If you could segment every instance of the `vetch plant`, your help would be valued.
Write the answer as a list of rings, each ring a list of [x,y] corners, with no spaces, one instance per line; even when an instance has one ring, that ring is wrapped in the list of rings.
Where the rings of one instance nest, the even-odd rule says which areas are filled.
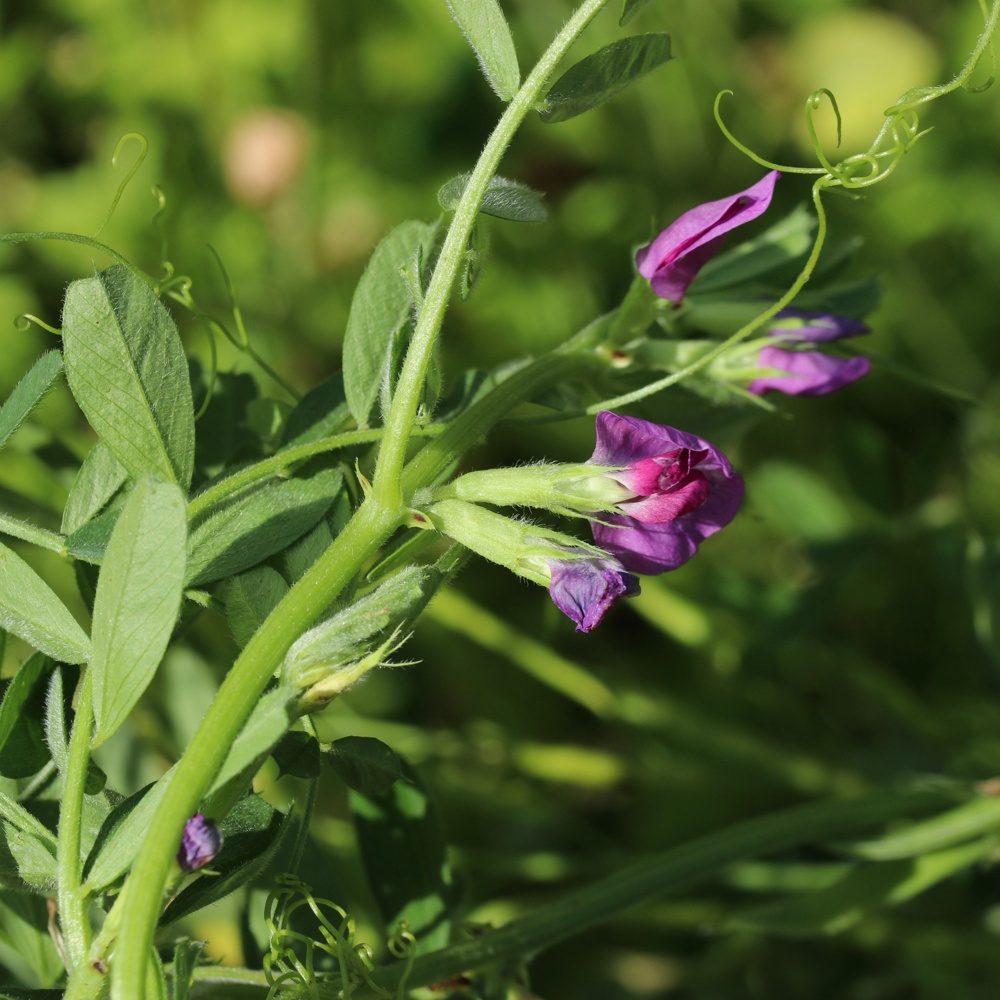
[[[1000,816],[994,799],[954,780],[901,789],[843,780],[808,759],[794,769],[799,793],[820,773],[827,798],[738,823],[632,862],[493,928],[470,919],[446,844],[445,823],[419,773],[386,743],[358,732],[320,741],[317,718],[352,685],[388,665],[471,552],[543,588],[581,634],[612,627],[620,599],[639,597],[640,579],[679,570],[740,513],[745,483],[726,454],[736,434],[717,437],[696,410],[683,430],[624,410],[706,397],[721,414],[760,414],[764,392],[820,396],[867,374],[871,362],[813,349],[868,330],[837,309],[835,285],[819,263],[826,236],[825,191],[859,192],[888,177],[921,134],[917,113],[927,103],[967,85],[995,30],[1000,0],[992,4],[975,51],[953,82],[909,92],[891,108],[870,151],[833,165],[817,146],[820,167],[778,166],[745,151],[769,172],[741,192],[691,207],[635,255],[637,272],[622,302],[547,353],[456,380],[441,370],[440,341],[448,307],[474,293],[484,267],[486,218],[539,224],[547,215],[540,192],[498,173],[505,151],[529,115],[554,125],[596,108],[672,58],[664,33],[626,34],[562,70],[562,63],[608,0],[582,0],[526,75],[498,0],[448,0],[447,5],[504,109],[477,162],[439,189],[440,219],[402,222],[379,241],[357,286],[344,333],[342,373],[277,406],[237,374],[188,362],[173,313],[189,316],[285,385],[254,347],[227,274],[232,316],[223,320],[200,306],[191,279],[164,258],[156,277],[93,237],[47,232],[8,234],[4,244],[56,239],[81,244],[115,261],[66,289],[58,346],[39,357],[0,409],[0,445],[4,445],[61,375],[92,434],[75,470],[57,530],[0,512],[0,532],[72,565],[86,628],[33,562],[0,545],[0,626],[32,649],[6,687],[0,709],[0,804],[6,850],[3,872],[43,953],[34,970],[69,1000],[148,1000],[231,995],[237,985],[264,998],[402,998],[431,985],[483,1000],[526,996],[524,965],[546,947],[608,921],[628,907],[701,880],[737,885],[740,863],[786,851],[842,851],[847,860],[807,874],[815,903],[836,927],[860,909],[894,905],[993,855]],[[223,621],[235,646],[208,709],[148,785],[118,790],[96,764],[104,751],[141,722],[159,673],[201,615]],[[306,853],[321,772],[338,783],[351,815],[379,941],[360,942],[350,905],[318,896],[294,874],[319,856]],[[197,966],[199,949],[169,928],[265,876],[270,866],[286,870],[264,907],[268,935],[259,970]],[[589,460],[467,470],[470,451],[503,421],[596,419],[596,446]],[[537,677],[579,680],[582,672],[531,636],[501,636]],[[762,230],[780,172],[784,190],[811,174],[814,230],[799,212]],[[600,689],[605,720],[655,731],[660,721],[642,697],[617,697]],[[267,782],[269,767],[297,782],[294,809]],[[646,3],[624,0],[618,24],[627,26]],[[704,318],[720,301],[733,310],[712,330]],[[225,437],[236,411],[251,441]],[[756,753],[780,772],[782,752]],[[809,282],[810,308],[791,305]],[[787,234],[811,237],[790,253]],[[741,915],[756,928],[775,915]],[[724,561],[725,535],[710,544]]]

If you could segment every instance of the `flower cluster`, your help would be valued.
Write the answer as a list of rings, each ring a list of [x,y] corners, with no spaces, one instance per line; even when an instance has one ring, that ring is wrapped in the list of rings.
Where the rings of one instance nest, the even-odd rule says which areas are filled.
[[[743,499],[743,481],[724,454],[712,443],[685,431],[606,411],[596,417],[596,447],[588,462],[580,465],[543,465],[469,473],[435,491],[429,513],[435,526],[461,543],[527,579],[546,586],[555,604],[584,632],[592,631],[618,599],[639,593],[637,574],[655,575],[674,570],[694,556],[702,542],[733,520]],[[777,390],[792,395],[818,395],[834,391],[865,375],[871,366],[865,357],[841,358],[809,347],[869,332],[861,321],[822,313],[784,309],[773,318],[764,338],[732,350],[710,369],[714,376],[740,382],[754,395]],[[779,172],[773,170],[746,191],[688,210],[636,255],[637,268],[656,296],[677,303],[731,230],[760,216],[770,204]],[[586,546],[571,537],[488,511],[480,504],[540,507],[567,516],[589,518],[596,546]]]

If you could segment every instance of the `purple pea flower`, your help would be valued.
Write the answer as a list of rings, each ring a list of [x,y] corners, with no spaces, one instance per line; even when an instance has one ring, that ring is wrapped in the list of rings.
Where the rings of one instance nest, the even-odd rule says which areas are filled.
[[[223,844],[223,836],[217,825],[199,812],[189,819],[185,824],[182,841],[176,857],[177,863],[184,872],[192,872],[206,865],[216,856]]]
[[[731,230],[760,216],[770,204],[778,172],[771,171],[749,188],[730,197],[700,205],[683,214],[657,236],[650,245],[637,251],[635,259],[639,273],[650,281],[652,290],[657,296],[676,302],[681,302],[688,287],[701,269],[720,248],[726,234]]]
[[[703,540],[729,523],[737,512],[743,497],[743,482],[722,452],[705,440],[676,429],[605,411],[597,416],[597,444],[590,463],[622,468],[609,474],[635,496],[617,503],[618,512],[591,523],[595,541],[630,571],[653,576],[677,568],[693,556]]]
[[[774,374],[755,379],[747,388],[751,394],[762,395],[770,391],[777,391],[790,395],[818,396],[834,392],[868,374],[871,367],[869,359],[863,356],[845,358],[829,355],[816,351],[791,351],[772,346],[761,348],[757,362],[761,368],[776,370],[780,374]]]
[[[570,560],[550,560],[549,565],[551,571],[550,596],[558,608],[576,623],[576,632],[590,632],[600,623],[611,606],[621,597],[631,597],[639,593],[639,581],[633,574],[622,571],[621,567],[611,559],[582,558]]]

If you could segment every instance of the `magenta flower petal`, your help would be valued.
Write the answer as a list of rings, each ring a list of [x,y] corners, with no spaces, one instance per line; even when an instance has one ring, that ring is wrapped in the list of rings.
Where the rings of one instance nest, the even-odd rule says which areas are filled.
[[[871,365],[867,357],[840,358],[815,351],[790,351],[770,346],[761,349],[758,360],[759,367],[767,369],[775,369],[786,374],[764,376],[753,381],[747,388],[750,393],[761,395],[770,391],[776,391],[791,395],[815,396],[831,393],[863,377],[870,371]]]
[[[633,596],[639,593],[639,581],[632,574],[624,572],[612,559],[583,558],[566,560],[552,559],[549,564],[551,572],[550,596],[558,608],[576,623],[576,632],[590,632],[600,623],[611,606],[621,597]]]
[[[743,482],[723,453],[707,441],[683,431],[604,411],[597,415],[597,442],[591,463],[625,468],[610,475],[638,495],[617,504],[618,512],[591,523],[595,541],[616,557],[626,570],[651,576],[677,568],[694,555],[702,541],[733,520],[743,498]],[[652,477],[650,459],[660,470],[659,477]]]
[[[719,249],[726,234],[731,230],[760,216],[770,204],[778,172],[772,171],[751,187],[730,197],[700,205],[683,214],[669,226],[649,245],[636,253],[636,262],[639,273],[649,280],[654,294],[674,302],[680,302],[689,286],[700,270]]]
[[[768,332],[771,336],[800,342],[821,343],[867,334],[871,330],[866,324],[857,319],[831,314],[792,309],[788,308],[777,313]]]
[[[192,872],[209,863],[221,849],[223,841],[223,835],[215,823],[199,813],[187,820],[184,829],[182,842],[177,854],[177,862],[183,871]]]

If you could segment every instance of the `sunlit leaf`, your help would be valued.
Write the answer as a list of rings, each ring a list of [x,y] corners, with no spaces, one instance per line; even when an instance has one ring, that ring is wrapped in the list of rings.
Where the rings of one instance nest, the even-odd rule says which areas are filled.
[[[324,515],[333,503],[342,486],[342,473],[336,469],[324,469],[310,476],[287,479],[275,477],[242,490],[209,508],[191,527],[187,583],[197,585],[223,578],[247,569],[283,549],[313,527]]]
[[[515,48],[508,24],[497,0],[445,0],[455,19],[476,55],[485,77],[492,88],[502,100],[509,101],[520,87],[520,72]]]
[[[242,776],[244,771],[256,767],[257,762],[265,757],[286,732],[290,724],[289,704],[293,695],[284,687],[272,690],[259,699],[242,730],[233,743],[210,789],[210,794],[234,779]]]
[[[98,440],[87,455],[76,476],[64,509],[61,530],[66,535],[72,535],[99,513],[128,478],[128,473],[103,441]]]
[[[191,482],[194,452],[194,419],[188,365],[174,321],[153,291],[122,265],[116,265],[91,278],[73,282],[67,291],[63,315],[63,341],[67,378],[74,395],[94,430],[134,479],[149,473],[164,481],[174,481],[186,490]]]
[[[76,620],[55,594],[28,564],[7,547],[0,543],[0,627],[22,638],[35,648],[58,660],[69,663],[85,663],[90,654],[90,641]]]
[[[637,79],[671,59],[670,36],[664,33],[652,33],[625,38],[610,44],[572,66],[550,88],[540,109],[542,120],[549,123],[565,121],[596,107],[627,87]]]
[[[540,193],[519,182],[494,175],[490,180],[479,209],[481,213],[505,220],[528,223],[540,223],[547,219],[548,213]],[[445,211],[455,211],[468,183],[471,174],[465,173],[452,178],[439,189],[438,202]]]
[[[94,679],[95,746],[108,738],[118,729],[152,679],[164,653],[179,612],[185,572],[186,506],[177,484],[156,482],[147,478],[138,483],[126,504],[108,544],[98,582],[94,607],[92,671]]]
[[[288,590],[288,586],[281,574],[271,566],[261,565],[234,576],[228,582],[225,592],[225,607],[227,624],[236,642],[242,649]]]

